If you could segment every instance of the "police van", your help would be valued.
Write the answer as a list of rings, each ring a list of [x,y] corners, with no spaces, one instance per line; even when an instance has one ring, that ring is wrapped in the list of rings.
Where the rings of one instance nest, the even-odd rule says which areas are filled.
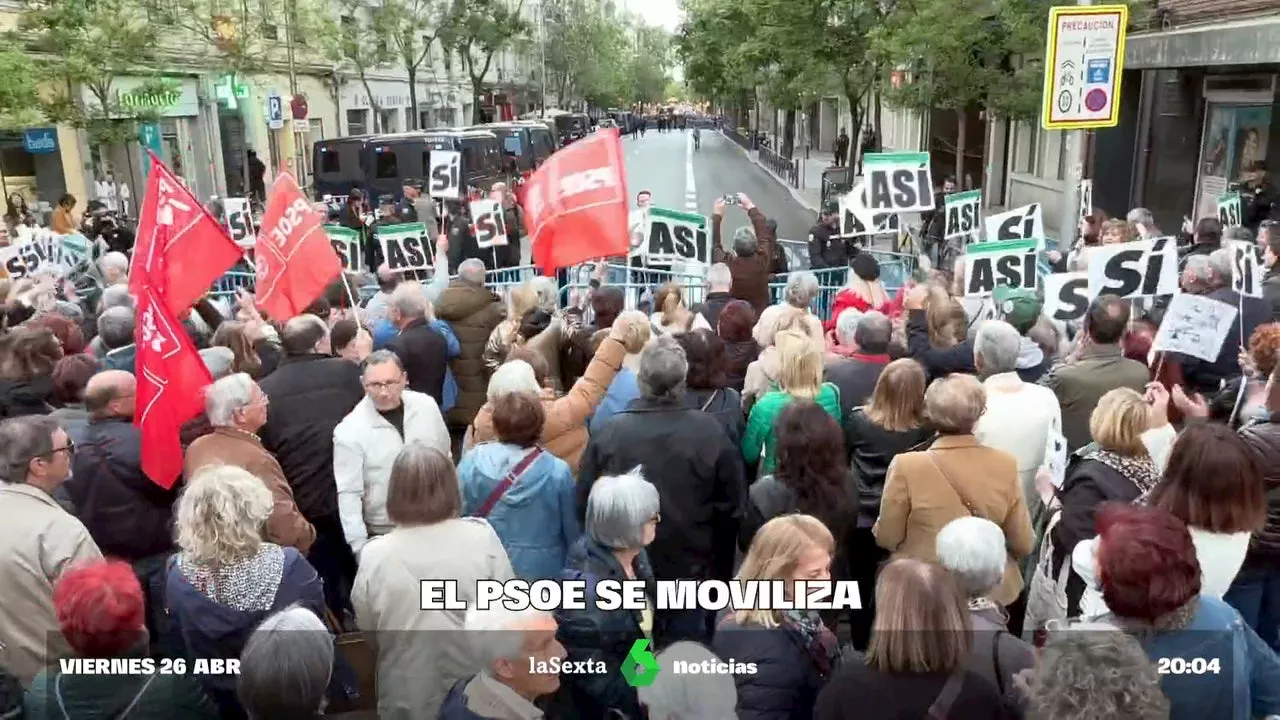
[[[314,184],[316,196],[347,196],[354,187],[363,190],[374,204],[383,195],[402,196],[403,181],[412,178],[425,181],[430,171],[432,151],[460,152],[462,184],[468,197],[474,198],[486,194],[496,182],[513,182],[518,175],[503,168],[502,147],[496,134],[487,130],[449,128],[393,134],[371,135],[325,140],[315,143],[313,150]]]
[[[556,149],[553,136],[545,124],[535,121],[512,121],[478,126],[473,129],[491,132],[498,137],[501,147],[504,169],[509,173],[518,177],[527,179]]]

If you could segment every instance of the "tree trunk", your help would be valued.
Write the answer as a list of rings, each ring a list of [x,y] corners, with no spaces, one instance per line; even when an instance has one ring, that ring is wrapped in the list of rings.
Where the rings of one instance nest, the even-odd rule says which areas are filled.
[[[791,160],[794,156],[794,147],[797,111],[794,108],[790,108],[785,111],[784,120],[784,134],[782,146],[782,156]]]
[[[968,189],[967,184],[964,180],[964,164],[966,148],[967,122],[967,112],[963,109],[957,110],[957,128],[956,157],[955,178],[958,185],[964,189]]]
[[[382,132],[381,123],[381,109],[378,104],[372,91],[366,74],[363,69],[360,69],[360,80],[366,92],[372,117],[370,126],[374,135]]]
[[[416,87],[417,68],[406,63],[407,78],[409,85],[410,109],[410,119],[407,125],[407,130],[416,130],[421,129]]]

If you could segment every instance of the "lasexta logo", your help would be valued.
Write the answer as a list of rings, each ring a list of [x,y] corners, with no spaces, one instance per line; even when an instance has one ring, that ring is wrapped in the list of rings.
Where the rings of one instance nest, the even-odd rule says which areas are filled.
[[[656,658],[648,648],[650,641],[645,638],[634,642],[621,667],[621,671],[628,684],[633,687],[646,687],[653,684],[660,669]]]

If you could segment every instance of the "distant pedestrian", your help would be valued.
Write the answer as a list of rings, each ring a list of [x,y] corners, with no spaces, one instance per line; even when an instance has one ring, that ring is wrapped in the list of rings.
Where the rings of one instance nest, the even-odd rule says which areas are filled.
[[[846,161],[850,145],[850,139],[845,129],[841,128],[838,136],[834,143],[833,149],[834,151],[834,164],[838,167],[842,167],[846,165]]]

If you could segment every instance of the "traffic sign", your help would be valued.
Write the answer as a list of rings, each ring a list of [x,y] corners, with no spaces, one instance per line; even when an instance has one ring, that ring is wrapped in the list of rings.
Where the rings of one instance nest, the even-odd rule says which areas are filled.
[[[272,130],[278,130],[284,128],[284,111],[283,100],[277,92],[273,91],[268,95],[267,102],[268,127]]]
[[[1087,129],[1113,127],[1118,124],[1121,84],[1128,13],[1127,5],[1053,7],[1050,11],[1046,54],[1046,68],[1043,94],[1042,127],[1051,130]]]

